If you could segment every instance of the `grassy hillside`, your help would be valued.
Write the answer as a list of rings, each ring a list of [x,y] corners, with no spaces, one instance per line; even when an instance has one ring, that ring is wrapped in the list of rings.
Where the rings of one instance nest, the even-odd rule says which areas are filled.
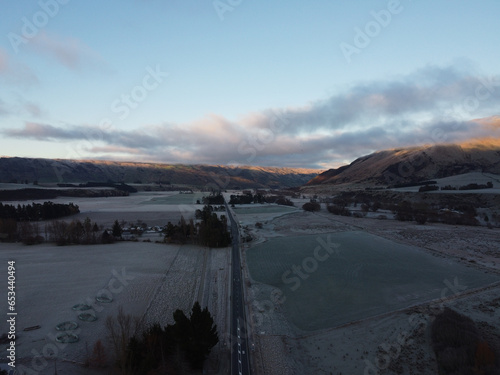
[[[329,170],[320,174],[307,183],[307,186],[322,185],[332,185],[360,183],[370,185],[390,186],[452,176],[472,172],[479,172],[500,174],[500,144],[493,142],[489,144],[482,142],[459,145],[434,145],[381,151],[359,158],[347,166]]]

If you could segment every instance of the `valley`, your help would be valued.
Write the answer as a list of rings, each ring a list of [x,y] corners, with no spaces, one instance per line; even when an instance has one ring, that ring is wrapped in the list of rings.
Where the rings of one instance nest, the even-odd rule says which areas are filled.
[[[182,218],[196,222],[197,211],[203,208],[203,198],[210,194],[194,184],[177,189],[160,189],[158,184],[131,184],[137,192],[96,197],[60,195],[50,200],[54,203],[78,205],[80,213],[59,220],[84,222],[87,218],[110,233],[117,220],[125,232],[113,244],[57,246],[49,242],[28,246],[17,243],[0,242],[0,261],[15,260],[18,267],[18,364],[27,373],[52,374],[56,369],[74,374],[106,374],[112,364],[108,361],[104,368],[95,365],[94,347],[100,339],[110,360],[114,354],[109,344],[106,320],[122,311],[139,319],[144,328],[156,323],[163,326],[173,323],[173,313],[177,308],[187,312],[197,300],[214,315],[219,339],[204,366],[206,374],[228,374],[231,368],[231,351],[235,338],[231,332],[232,268],[242,266],[243,308],[247,316],[243,331],[247,333],[251,374],[351,373],[356,374],[423,374],[435,372],[437,366],[430,333],[435,316],[449,307],[473,319],[496,353],[500,353],[498,294],[500,290],[500,244],[498,238],[498,175],[473,172],[433,180],[438,191],[419,192],[419,185],[381,188],[377,186],[343,190],[344,185],[320,185],[286,189],[224,189],[222,193],[227,203],[236,195],[248,200],[278,199],[286,205],[268,203],[232,204],[228,206],[239,230],[241,265],[232,263],[231,248],[210,248],[188,243],[165,243],[164,234],[168,222],[175,224]],[[407,200],[416,208],[424,201],[430,208],[440,203],[451,209],[461,202],[470,204],[476,209],[474,225],[456,225],[441,222],[431,215],[425,223],[398,219],[398,205]],[[78,342],[58,344],[56,325],[76,321]],[[73,307],[88,303],[95,321],[82,321]],[[492,185],[480,190],[457,190],[472,182]],[[13,200],[4,203],[20,207],[28,202],[43,203],[44,199],[34,200]],[[331,204],[342,206],[350,215],[332,214]],[[1,188],[17,191],[22,185],[2,182]],[[302,208],[305,203],[314,203],[318,208],[311,212]],[[6,310],[6,295],[3,291],[0,308]],[[104,294],[112,300],[106,303],[95,299]],[[56,191],[63,188],[46,184],[45,189]],[[214,214],[227,217],[227,211],[217,210]],[[444,186],[458,186],[456,190],[440,190]],[[7,332],[5,321],[0,330]],[[37,222],[40,229],[47,223]]]

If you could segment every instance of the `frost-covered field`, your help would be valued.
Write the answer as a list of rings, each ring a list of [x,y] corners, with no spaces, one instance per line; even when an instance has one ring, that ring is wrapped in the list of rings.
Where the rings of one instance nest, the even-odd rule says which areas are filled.
[[[283,293],[282,308],[289,321],[302,332],[330,328],[442,297],[442,291],[449,286],[454,286],[461,290],[478,288],[500,280],[498,276],[485,273],[450,260],[433,256],[414,247],[400,244],[361,231],[348,231],[339,233],[273,238],[246,251],[246,259],[253,281],[273,286]]]
[[[207,194],[198,193],[192,194],[179,194],[179,192],[138,192],[126,197],[90,198],[61,197],[51,200],[55,203],[73,203],[78,205],[80,209],[80,214],[66,218],[65,220],[79,219],[83,220],[88,217],[99,224],[110,227],[115,220],[124,221],[130,223],[134,223],[138,220],[145,222],[150,226],[165,225],[170,221],[176,224],[182,214],[187,219],[194,217],[195,210],[204,206],[196,204],[196,200]],[[23,204],[28,204],[34,201],[13,201],[7,203],[12,205]],[[42,203],[47,200],[33,200],[38,203]]]
[[[59,374],[105,374],[110,371],[85,368],[81,365],[91,356],[95,342],[100,339],[107,346],[107,333],[105,322],[107,316],[116,316],[119,306],[123,307],[125,313],[141,318],[145,325],[156,323],[165,325],[173,322],[172,314],[178,308],[188,313],[195,301],[199,300],[203,308],[207,305],[217,324],[221,342],[214,349],[210,364],[213,368],[225,354],[224,342],[227,338],[228,295],[230,258],[228,249],[210,249],[199,246],[147,243],[140,242],[117,242],[111,245],[86,245],[58,247],[52,244],[45,244],[34,246],[0,243],[0,262],[7,270],[7,261],[16,260],[17,335],[16,342],[18,366],[24,366],[26,374],[54,374],[57,359],[57,369]],[[177,222],[182,214],[187,219],[193,216],[196,209],[203,207],[192,203],[201,198],[202,194],[180,194],[169,192],[134,193],[128,197],[98,198],[63,198],[54,200],[59,203],[72,202],[80,206],[81,213],[66,220],[89,217],[100,225],[109,226],[116,220],[133,222],[141,220],[149,225],[165,225],[168,221]],[[79,341],[71,344],[56,343],[55,337],[62,332],[55,330],[58,324],[67,321],[77,322],[79,326],[74,332],[79,336]],[[7,312],[7,287],[0,291],[0,311]],[[97,320],[93,322],[81,321],[78,316],[81,312],[94,314]],[[93,309],[86,311],[75,311],[72,307],[78,304],[89,304]],[[113,298],[111,303],[97,302],[95,297],[102,295]],[[9,329],[5,318],[0,323],[0,335]],[[6,362],[3,344],[0,361]],[[27,331],[23,329],[36,326],[40,328]],[[108,345],[108,359],[113,356]]]
[[[179,252],[179,246],[171,246],[132,242],[110,245],[80,246],[59,247],[50,245],[30,247],[20,245],[0,244],[0,260],[4,265],[9,260],[16,260],[17,331],[17,359],[30,368],[37,367],[42,369],[44,361],[40,358],[36,359],[38,354],[44,355],[53,352],[58,358],[84,362],[87,345],[91,349],[98,339],[106,340],[104,322],[107,315],[116,315],[119,306],[123,306],[126,313],[139,316],[144,314],[159,284],[172,264]],[[55,346],[56,325],[65,321],[76,321],[79,325],[78,334],[80,338],[79,343]],[[93,307],[89,311],[97,317],[96,322],[84,322],[78,319],[79,311],[75,311],[71,308],[78,303],[86,303]],[[113,298],[112,303],[98,303],[95,299],[100,293]],[[6,311],[6,291],[2,290],[0,305],[1,311]],[[23,329],[38,325],[40,329],[25,332]],[[6,322],[2,320],[1,331],[6,332]]]
[[[144,319],[145,324],[159,323],[163,325],[173,322],[172,313],[178,308],[188,312],[197,299],[212,312],[218,325],[221,339],[226,336],[225,329],[227,309],[227,295],[228,249],[211,250],[196,246],[182,246],[146,243],[123,242],[111,245],[77,246],[60,247],[49,245],[30,247],[19,245],[0,244],[0,263],[6,265],[8,260],[15,260],[17,268],[16,294],[17,298],[17,358],[21,364],[42,374],[53,374],[54,362],[43,360],[43,356],[80,363],[84,363],[88,356],[87,349],[91,352],[95,342],[100,338],[106,344],[107,332],[104,324],[107,315],[116,315],[119,307],[123,306],[124,312]],[[71,320],[80,324],[76,332],[80,339],[77,343],[63,345],[54,342],[57,335],[56,324]],[[89,304],[93,309],[87,311],[98,317],[94,323],[79,320],[78,315],[82,311],[74,311],[71,307],[81,303]],[[7,311],[7,296],[5,287],[0,296],[0,311]],[[109,303],[99,303],[94,298],[99,295],[112,297],[113,301]],[[0,326],[1,332],[7,332],[7,324],[4,318]],[[38,325],[39,329],[28,331],[22,330]]]
[[[244,245],[243,262],[251,280],[247,285],[248,303],[252,318],[253,341],[256,346],[254,365],[259,374],[421,374],[438,373],[430,339],[430,327],[434,315],[445,306],[451,307],[475,320],[485,335],[500,337],[499,281],[500,247],[498,231],[479,227],[457,227],[441,224],[418,225],[411,223],[340,217],[323,211],[317,213],[298,212],[282,215],[236,214],[242,229],[253,236],[253,241]],[[335,249],[329,257],[318,239]],[[262,228],[255,227],[255,222],[263,222]]]

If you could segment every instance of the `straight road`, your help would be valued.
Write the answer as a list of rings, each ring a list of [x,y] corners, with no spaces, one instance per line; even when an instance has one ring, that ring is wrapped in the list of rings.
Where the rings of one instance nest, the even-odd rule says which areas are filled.
[[[242,275],[239,242],[239,234],[238,225],[233,218],[226,201],[226,211],[231,224],[231,233],[233,241],[232,246],[232,262],[231,311],[231,375],[251,375],[250,366],[247,327],[245,312]]]

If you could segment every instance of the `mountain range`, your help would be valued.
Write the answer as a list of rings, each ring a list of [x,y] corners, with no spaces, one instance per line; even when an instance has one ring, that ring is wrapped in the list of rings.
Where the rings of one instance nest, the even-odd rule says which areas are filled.
[[[194,165],[122,162],[91,160],[71,160],[7,157],[1,157],[0,162],[0,183],[16,182],[23,183],[27,182],[70,184],[68,183],[97,182],[156,183],[167,185],[183,185],[197,187],[246,188],[281,188],[301,186],[319,174],[320,170],[311,169],[241,166],[236,167],[216,165]]]
[[[59,183],[66,184],[92,181],[97,182],[156,183],[167,185],[182,185],[198,187],[247,188],[282,188],[304,186],[305,188],[326,187],[348,188],[353,187],[384,187],[414,183],[472,172],[500,174],[500,139],[491,139],[458,144],[438,144],[379,151],[359,158],[348,165],[322,172],[314,169],[245,166],[197,165],[125,162],[94,160],[72,160],[4,157],[0,158],[0,182]]]
[[[460,144],[441,144],[386,150],[377,152],[358,158],[350,164],[323,172],[308,182],[306,187],[319,186],[330,186],[335,185],[347,187],[353,184],[367,186],[390,186],[414,183],[472,172],[478,172],[500,174],[500,140],[491,139]]]

